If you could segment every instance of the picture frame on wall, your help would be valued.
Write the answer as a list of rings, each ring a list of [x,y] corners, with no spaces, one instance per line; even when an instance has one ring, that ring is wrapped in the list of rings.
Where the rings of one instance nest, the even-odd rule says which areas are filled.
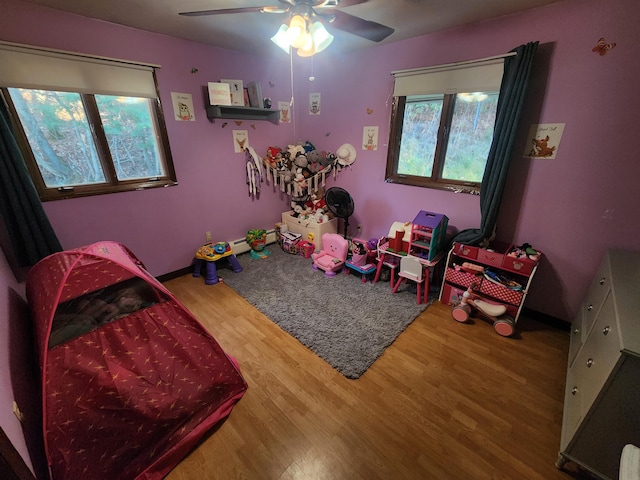
[[[243,81],[235,79],[221,79],[219,82],[229,84],[230,88],[231,101],[231,105],[236,106],[244,106],[244,96]]]
[[[210,105],[232,105],[231,100],[230,89],[230,85],[226,83],[218,82],[208,82],[208,89]]]
[[[252,108],[264,108],[263,101],[262,93],[260,83],[256,81],[252,81],[248,83],[248,87],[249,105]]]

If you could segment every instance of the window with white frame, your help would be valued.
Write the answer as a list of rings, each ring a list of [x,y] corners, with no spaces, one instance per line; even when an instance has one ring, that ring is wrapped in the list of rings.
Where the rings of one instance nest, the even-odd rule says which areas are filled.
[[[394,72],[394,98],[386,172],[387,182],[473,193],[478,193],[492,140],[500,86],[503,70],[503,57]]]
[[[160,103],[157,93],[153,66],[0,42],[0,64],[4,65],[0,77],[0,90],[12,116],[16,136],[32,178],[42,200],[48,200],[109,193],[175,184],[176,180]]]

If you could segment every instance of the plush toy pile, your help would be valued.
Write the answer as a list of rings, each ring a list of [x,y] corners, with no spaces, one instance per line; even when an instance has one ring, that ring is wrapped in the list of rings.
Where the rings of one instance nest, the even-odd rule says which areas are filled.
[[[338,164],[336,155],[330,152],[317,150],[314,145],[308,141],[303,144],[289,145],[286,150],[272,146],[267,149],[267,155],[263,159],[265,167],[270,169],[276,173],[278,180],[284,182],[285,185],[292,184],[302,189],[306,188],[308,179],[322,172],[327,173]]]
[[[294,216],[310,222],[322,223],[330,220],[330,213],[326,207],[323,188],[325,184],[325,177],[327,173],[338,170],[343,167],[338,162],[338,158],[334,153],[319,150],[308,141],[303,144],[289,145],[286,150],[274,146],[267,148],[267,155],[262,159],[267,172],[267,181],[271,175],[275,184],[280,185],[282,191],[291,196],[291,206]]]

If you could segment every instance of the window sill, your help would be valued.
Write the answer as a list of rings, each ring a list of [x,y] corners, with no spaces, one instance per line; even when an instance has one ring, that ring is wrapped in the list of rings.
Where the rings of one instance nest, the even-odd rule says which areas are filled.
[[[385,179],[385,183],[391,183],[411,186],[449,191],[455,193],[461,193],[473,195],[480,195],[480,185],[471,184],[470,185],[442,182],[435,182],[416,177],[406,176],[396,176]]]

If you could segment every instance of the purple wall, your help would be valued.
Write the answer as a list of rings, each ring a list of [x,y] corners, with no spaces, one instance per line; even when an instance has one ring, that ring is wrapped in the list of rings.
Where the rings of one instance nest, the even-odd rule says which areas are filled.
[[[335,145],[345,142],[360,145],[363,125],[380,126],[380,148],[376,151],[360,151],[351,171],[342,174],[339,183],[350,191],[357,205],[353,223],[362,223],[364,237],[384,235],[393,221],[411,220],[420,209],[445,213],[457,230],[479,227],[479,201],[474,196],[383,183],[391,105],[392,71],[500,55],[523,43],[540,41],[526,106],[513,154],[509,182],[504,198],[496,237],[519,244],[527,241],[545,253],[525,306],[571,322],[606,249],[613,247],[638,249],[640,245],[640,196],[637,192],[640,163],[634,158],[640,147],[637,123],[640,101],[637,91],[640,67],[635,47],[638,43],[637,20],[640,15],[640,4],[635,0],[603,1],[564,1],[566,2],[469,26],[380,47],[336,59],[324,54],[298,61],[300,84],[300,131],[329,135]],[[531,124],[566,123],[564,134],[555,160],[523,158]],[[307,115],[308,92],[322,92],[322,116]],[[600,37],[618,45],[603,57],[591,51]],[[313,83],[306,80],[312,70],[316,79]]]
[[[215,241],[228,241],[243,237],[250,228],[271,228],[288,203],[284,195],[265,191],[259,201],[252,200],[247,191],[244,155],[233,153],[232,129],[248,130],[250,144],[262,151],[271,142],[286,144],[293,135],[293,125],[278,126],[266,121],[244,121],[240,127],[231,120],[210,122],[205,115],[203,89],[208,82],[226,78],[262,81],[264,94],[278,100],[288,100],[291,96],[287,57],[275,62],[133,29],[17,3],[8,2],[0,22],[1,39],[5,40],[126,59],[161,65],[157,75],[178,182],[176,187],[51,202],[45,203],[45,209],[65,249],[105,240],[121,241],[136,253],[154,275],[161,275],[188,266],[195,251],[205,241],[204,232],[211,230]],[[192,93],[196,122],[180,122],[173,120],[171,92]],[[198,73],[192,75],[191,68],[198,68]]]
[[[635,132],[640,100],[636,90],[640,69],[635,48],[640,38],[635,26],[640,10],[637,0],[568,0],[552,6],[344,56],[332,56],[330,49],[311,59],[295,59],[296,123],[277,126],[265,121],[247,122],[238,128],[233,121],[210,123],[204,115],[202,85],[221,78],[260,79],[264,95],[280,101],[290,100],[289,59],[269,60],[53,11],[12,0],[0,0],[0,39],[159,64],[158,80],[167,119],[169,137],[179,183],[177,187],[45,203],[45,209],[65,249],[107,239],[125,242],[156,276],[187,267],[206,230],[212,230],[216,241],[240,238],[252,227],[271,228],[289,203],[281,194],[265,189],[260,200],[254,201],[246,193],[243,156],[233,153],[231,129],[247,129],[251,143],[261,155],[269,145],[283,146],[307,138],[319,148],[335,151],[343,142],[360,146],[363,125],[378,125],[380,130],[378,151],[360,151],[353,167],[340,173],[336,183],[350,191],[357,205],[351,224],[362,224],[364,238],[385,235],[394,220],[411,220],[421,208],[446,214],[456,229],[479,227],[478,197],[383,183],[391,103],[392,71],[502,54],[525,42],[540,40],[538,54],[498,227],[498,238],[516,243],[529,242],[546,253],[527,301],[527,307],[571,322],[607,247],[638,249],[640,196],[635,192],[640,164],[634,157],[640,149],[640,136]],[[531,160],[522,157],[531,123],[566,123],[564,134],[555,160]],[[5,264],[0,262],[0,351],[7,352],[10,345],[8,319],[15,313],[8,299],[22,296],[22,288]],[[9,361],[5,354],[0,360],[0,381],[4,402],[0,403],[0,423],[25,459],[29,456],[9,406],[13,393]],[[197,122],[173,122],[170,98],[171,91],[193,94]],[[309,92],[322,93],[322,114],[314,117],[307,114]],[[602,57],[590,51],[601,36],[618,45]],[[316,82],[307,81],[312,72]]]

